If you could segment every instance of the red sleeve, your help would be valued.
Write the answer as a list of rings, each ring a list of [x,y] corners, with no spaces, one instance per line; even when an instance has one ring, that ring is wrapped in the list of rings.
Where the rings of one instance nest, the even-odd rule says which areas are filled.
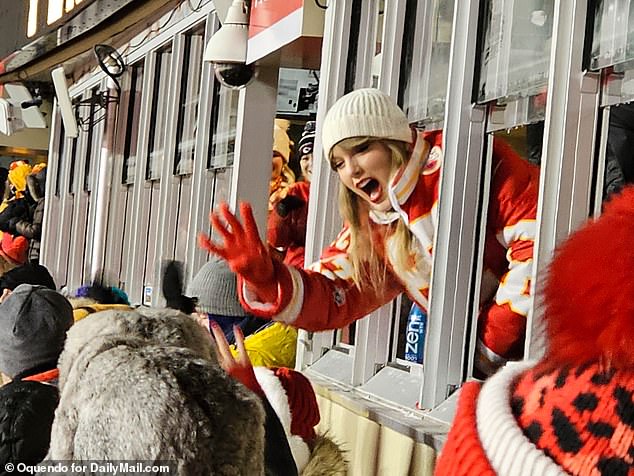
[[[382,305],[390,301],[403,291],[402,287],[389,271],[382,292],[378,293],[372,288],[358,288],[352,278],[352,266],[346,250],[349,243],[349,231],[345,228],[336,240],[324,252],[321,259],[305,270],[290,267],[276,262],[276,277],[278,284],[278,298],[275,303],[259,303],[245,286],[243,281],[239,280],[239,288],[242,305],[250,312],[258,316],[267,317],[290,324],[295,327],[311,331],[317,331],[341,328],[354,321],[365,316]]]
[[[479,351],[484,354],[487,360],[499,365],[509,358],[521,358],[522,353],[527,315],[531,305],[530,295],[533,251],[536,229],[539,169],[522,158],[503,141],[495,140],[494,145],[493,166],[487,225],[487,237],[488,245],[485,254],[485,265],[496,273],[499,279],[498,288],[492,301],[485,304],[480,314],[479,327]],[[506,269],[501,266],[505,262]]]
[[[267,240],[270,245],[276,248],[287,248],[293,246],[303,246],[306,230],[306,221],[308,210],[309,189],[310,185],[308,182],[295,182],[288,190],[287,196],[294,196],[304,201],[304,205],[292,211],[285,217],[280,216],[277,212],[276,206],[273,207],[268,216],[267,231]],[[277,199],[275,206],[279,201]]]

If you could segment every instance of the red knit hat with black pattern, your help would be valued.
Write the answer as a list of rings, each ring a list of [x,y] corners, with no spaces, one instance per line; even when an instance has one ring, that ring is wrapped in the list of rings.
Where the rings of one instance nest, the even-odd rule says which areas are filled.
[[[541,362],[516,380],[511,399],[512,412],[527,438],[571,475],[634,475],[634,188],[629,187],[607,204],[602,216],[571,236],[557,251],[550,267],[544,291],[544,311],[548,348]]]
[[[634,187],[630,186],[607,204],[602,215],[573,234],[558,248],[550,265],[543,290],[543,321],[547,348],[540,362],[511,362],[481,384],[475,381],[463,384],[454,422],[435,468],[436,476],[505,475],[521,476],[569,474],[579,476],[634,475],[634,298]]]

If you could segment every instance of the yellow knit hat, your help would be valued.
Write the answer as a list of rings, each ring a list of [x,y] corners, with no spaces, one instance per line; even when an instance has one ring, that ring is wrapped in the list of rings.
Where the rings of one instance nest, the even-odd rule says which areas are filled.
[[[21,196],[26,188],[26,180],[27,176],[31,173],[31,166],[27,163],[23,161],[17,161],[10,164],[10,169],[8,173],[8,178],[10,183],[12,184],[16,191],[16,196]]]
[[[286,131],[280,124],[277,119],[275,122],[273,136],[273,151],[279,153],[283,158],[285,162],[288,162],[290,158],[291,146],[291,141]]]

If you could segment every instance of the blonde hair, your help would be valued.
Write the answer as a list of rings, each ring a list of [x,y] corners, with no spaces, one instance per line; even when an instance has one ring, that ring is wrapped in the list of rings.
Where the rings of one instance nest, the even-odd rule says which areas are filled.
[[[282,167],[281,171],[281,175],[284,179],[285,182],[289,185],[295,183],[296,179],[295,175],[291,168],[289,166],[287,162],[285,162]]]
[[[340,182],[338,202],[340,213],[344,221],[349,226],[350,234],[350,243],[348,251],[353,268],[353,279],[357,287],[370,286],[377,292],[381,292],[385,283],[387,267],[383,252],[378,253],[371,233],[369,215],[370,210],[368,204]],[[393,265],[397,268],[405,270],[409,268],[410,251],[413,239],[412,234],[404,220],[399,217],[397,223],[392,226],[384,227],[384,235],[380,237],[381,246],[385,246],[388,237],[396,251],[393,255],[395,259]],[[390,151],[392,162],[392,172],[395,173],[401,166],[409,161],[408,144],[404,142],[373,137],[354,137],[342,141],[336,144],[347,150],[352,150],[374,142],[381,142]],[[331,149],[329,160],[332,168],[336,171]]]

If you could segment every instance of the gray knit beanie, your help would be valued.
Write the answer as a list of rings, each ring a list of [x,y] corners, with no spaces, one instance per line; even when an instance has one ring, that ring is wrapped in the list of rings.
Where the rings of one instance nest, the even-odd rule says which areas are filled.
[[[339,98],[326,114],[322,131],[322,143],[325,159],[329,159],[331,150],[336,144],[345,139],[356,137],[373,137],[400,141],[411,143],[413,139],[407,117],[390,96],[377,89],[371,88],[366,88],[353,91]]]
[[[73,323],[73,312],[71,304],[60,294],[43,286],[37,286],[26,284],[21,284],[0,304],[0,371],[12,377],[32,368],[51,362],[56,362],[64,346],[67,331]]]
[[[237,279],[235,274],[228,266],[225,260],[215,257],[204,265],[193,278],[186,291],[187,296],[197,298],[196,311],[225,316],[237,316],[244,317],[249,315],[242,307],[238,299],[237,286]]]

